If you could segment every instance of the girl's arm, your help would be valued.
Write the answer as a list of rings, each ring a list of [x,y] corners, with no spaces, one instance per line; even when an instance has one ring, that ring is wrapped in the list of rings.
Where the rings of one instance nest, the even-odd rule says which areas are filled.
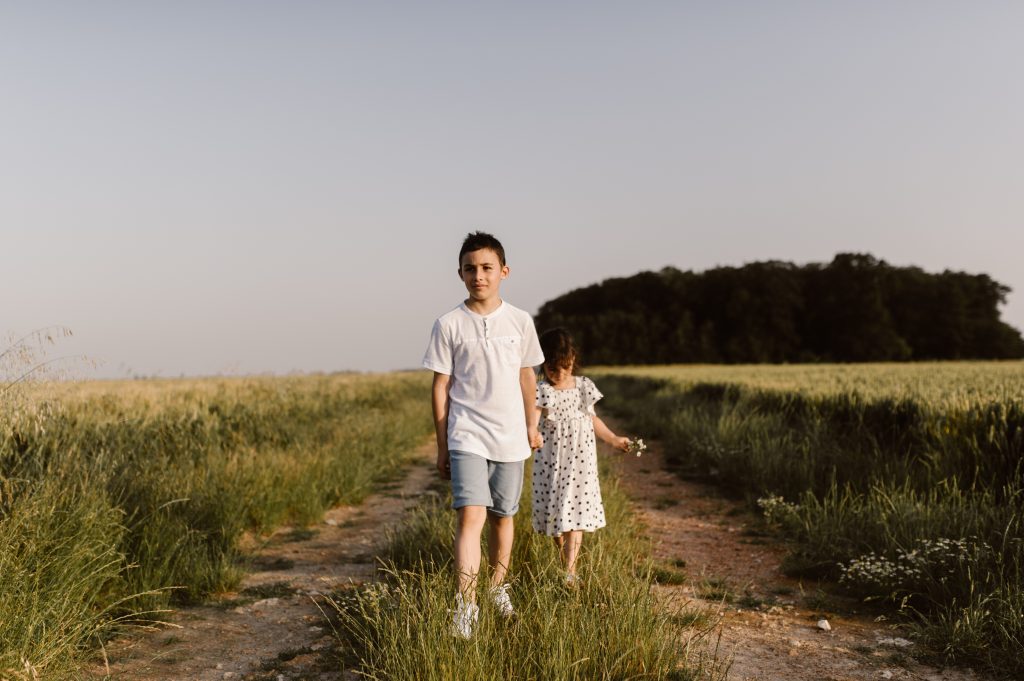
[[[593,414],[592,418],[594,426],[595,434],[603,441],[622,451],[628,451],[629,437],[618,436],[597,416]]]

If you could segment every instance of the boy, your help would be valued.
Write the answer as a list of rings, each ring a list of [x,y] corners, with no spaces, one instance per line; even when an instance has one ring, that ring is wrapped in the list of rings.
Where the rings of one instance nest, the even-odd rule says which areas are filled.
[[[513,516],[517,512],[523,483],[524,462],[542,443],[535,412],[536,377],[534,368],[544,361],[531,316],[503,301],[499,295],[500,283],[510,275],[501,243],[490,234],[477,232],[467,235],[459,254],[459,274],[470,296],[464,302],[435,322],[422,366],[433,371],[432,403],[437,439],[437,468],[443,479],[450,479],[457,518],[454,552],[457,586],[454,632],[459,637],[470,638],[477,620],[476,581],[481,559],[481,533],[486,519],[489,525],[489,563],[493,571],[489,593],[500,613],[510,617],[514,612],[505,581],[513,542]]]

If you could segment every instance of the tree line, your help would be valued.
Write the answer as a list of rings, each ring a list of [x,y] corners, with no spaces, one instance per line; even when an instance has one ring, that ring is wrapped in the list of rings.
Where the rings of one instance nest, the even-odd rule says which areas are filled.
[[[534,319],[539,330],[561,325],[572,333],[585,360],[590,364],[846,362],[952,359],[1003,359],[1024,357],[1022,333],[1001,320],[999,309],[1011,289],[986,275],[951,271],[930,274],[917,267],[895,267],[868,254],[840,253],[828,264],[814,263],[801,266],[781,261],[756,262],[739,267],[719,267],[701,272],[683,271],[672,267],[609,280],[572,291],[545,303]]]

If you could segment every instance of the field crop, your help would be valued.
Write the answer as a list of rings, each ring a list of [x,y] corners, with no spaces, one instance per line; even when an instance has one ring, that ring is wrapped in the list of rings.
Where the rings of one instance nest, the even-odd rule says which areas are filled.
[[[392,477],[430,430],[428,377],[421,373],[376,376],[339,375],[286,378],[131,381],[21,386],[4,394],[0,424],[0,677],[71,676],[84,653],[125,624],[141,624],[171,602],[193,602],[236,584],[241,572],[236,547],[244,530],[266,531],[283,522],[310,523],[330,504],[359,502],[378,482]]]
[[[684,386],[700,383],[736,384],[746,387],[816,396],[855,395],[865,399],[886,398],[923,400],[933,407],[960,408],[975,403],[1007,402],[1024,403],[1024,362],[1014,361],[973,362],[929,362],[907,363],[760,365],[675,365],[631,366],[596,368],[596,372],[667,379]]]
[[[863,597],[891,602],[919,624],[919,641],[932,657],[978,664],[1015,675],[1024,672],[1024,468],[1024,363],[1018,362],[786,366],[615,367],[599,370],[610,407],[629,420],[632,430],[663,439],[671,460],[685,474],[709,479],[761,506],[768,521],[798,541],[788,567],[795,573],[832,577]]]

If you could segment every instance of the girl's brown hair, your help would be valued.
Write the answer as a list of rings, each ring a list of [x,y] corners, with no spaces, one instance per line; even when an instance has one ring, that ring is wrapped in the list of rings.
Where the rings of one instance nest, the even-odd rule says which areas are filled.
[[[574,375],[580,365],[578,352],[568,331],[560,326],[544,331],[539,337],[539,342],[545,358],[544,366],[554,368],[572,368]]]

